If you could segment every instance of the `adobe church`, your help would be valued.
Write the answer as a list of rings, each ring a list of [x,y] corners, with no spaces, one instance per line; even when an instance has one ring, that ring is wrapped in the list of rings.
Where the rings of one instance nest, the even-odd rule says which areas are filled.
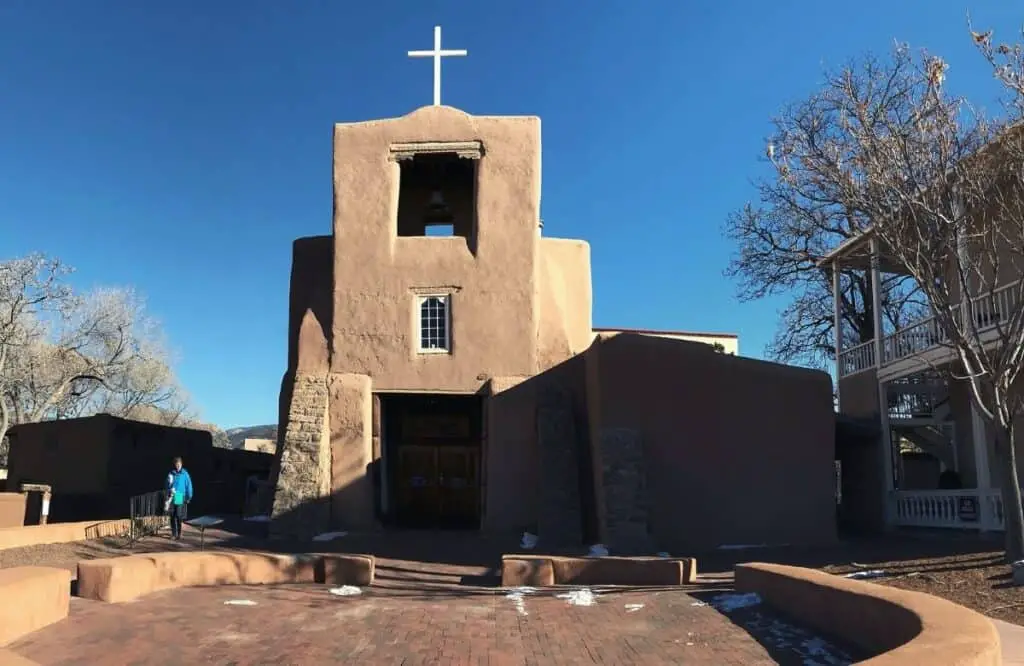
[[[403,528],[479,530],[490,533],[538,533],[542,547],[605,543],[615,551],[691,550],[733,543],[821,544],[835,539],[834,432],[831,379],[824,373],[723,354],[710,345],[646,333],[594,331],[589,246],[584,240],[546,238],[541,229],[541,123],[538,117],[476,116],[436,103],[401,117],[335,125],[333,234],[295,240],[291,276],[287,370],[282,383],[271,535],[302,538],[329,531]]]

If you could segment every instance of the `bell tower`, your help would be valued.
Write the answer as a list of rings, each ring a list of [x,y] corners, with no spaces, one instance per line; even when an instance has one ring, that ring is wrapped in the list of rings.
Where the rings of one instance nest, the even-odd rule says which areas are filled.
[[[537,309],[535,287],[538,262],[541,164],[539,117],[473,116],[448,106],[426,106],[400,118],[336,125],[334,169],[334,312],[331,351],[331,371],[370,374],[385,389],[470,392],[478,390],[490,376],[529,375],[536,373]],[[433,324],[420,309],[426,296],[441,299],[440,306],[434,305]],[[444,339],[424,344],[425,328],[445,328]]]

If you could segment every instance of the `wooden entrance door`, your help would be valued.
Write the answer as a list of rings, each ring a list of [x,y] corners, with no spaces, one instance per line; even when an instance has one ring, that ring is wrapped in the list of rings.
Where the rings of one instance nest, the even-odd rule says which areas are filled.
[[[437,447],[438,493],[438,522],[443,525],[454,527],[473,527],[477,520],[479,505],[479,449],[471,447],[453,446]]]
[[[397,492],[398,503],[396,507],[399,521],[406,525],[420,527],[472,527],[478,518],[479,495],[479,450],[473,447],[434,445],[404,445],[398,447]]]
[[[436,521],[438,496],[436,447],[420,445],[400,446],[398,450],[397,483],[397,511],[399,520],[411,526],[430,526]]]

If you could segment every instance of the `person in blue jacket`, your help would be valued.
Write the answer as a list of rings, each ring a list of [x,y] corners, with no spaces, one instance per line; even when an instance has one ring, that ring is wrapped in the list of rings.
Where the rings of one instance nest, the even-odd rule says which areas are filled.
[[[167,479],[168,501],[168,509],[172,538],[180,541],[183,521],[187,519],[187,507],[193,496],[193,486],[189,473],[183,466],[182,457],[174,457],[172,470],[168,475]]]

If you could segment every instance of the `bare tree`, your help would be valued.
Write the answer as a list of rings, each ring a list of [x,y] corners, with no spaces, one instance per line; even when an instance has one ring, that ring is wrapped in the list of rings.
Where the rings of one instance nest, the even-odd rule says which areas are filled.
[[[816,95],[789,106],[773,120],[773,132],[768,141],[768,161],[777,166],[770,177],[757,183],[759,204],[748,204],[728,217],[726,232],[738,244],[738,251],[725,274],[740,281],[740,298],[748,301],[782,293],[794,298],[782,313],[780,325],[768,351],[776,359],[825,369],[834,358],[834,320],[831,279],[817,267],[818,260],[841,243],[862,233],[871,222],[847,200],[842,185],[835,181],[837,161],[841,161],[847,148],[834,152],[844,144],[840,117],[827,97]],[[905,93],[915,73],[906,60],[884,61],[869,56],[837,72],[827,72],[825,87],[852,73],[871,96],[876,107],[893,114],[906,114],[911,101]],[[841,276],[844,345],[851,346],[873,339],[872,285],[862,272],[848,271]],[[901,276],[886,276],[881,286],[883,319],[890,330],[920,315],[926,307],[913,281]],[[784,164],[775,158],[783,153],[787,157]]]
[[[820,145],[824,154],[832,154],[835,166],[828,180],[861,220],[869,220],[871,230],[887,254],[912,278],[926,299],[938,330],[929,343],[940,343],[953,351],[957,362],[933,368],[969,384],[973,400],[993,434],[1006,526],[1006,550],[1009,560],[1024,559],[1024,520],[1016,461],[1014,422],[1022,404],[1014,385],[1024,363],[1024,300],[1018,280],[1024,272],[1024,211],[1022,207],[1024,152],[1019,133],[1004,123],[989,123],[962,100],[945,92],[946,62],[925,52],[917,56],[901,45],[892,56],[906,74],[900,87],[904,103],[896,108],[880,100],[872,87],[850,71],[830,82],[816,97],[843,130]],[[785,149],[775,162],[784,176],[790,158]]]
[[[130,289],[101,289],[85,295],[76,294],[64,281],[70,270],[55,259],[37,255],[0,262],[0,442],[11,425],[53,418],[63,418],[106,412],[129,417],[151,409],[183,419],[188,411],[187,399],[176,384],[168,363],[168,356],[156,323],[145,315],[141,301]]]

